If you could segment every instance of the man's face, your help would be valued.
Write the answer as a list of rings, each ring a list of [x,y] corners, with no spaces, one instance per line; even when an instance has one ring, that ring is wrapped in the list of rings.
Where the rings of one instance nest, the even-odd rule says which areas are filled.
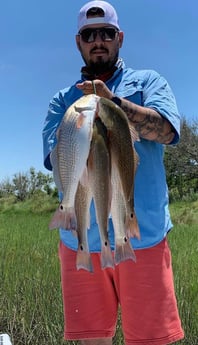
[[[120,47],[122,46],[123,38],[123,32],[119,32],[114,26],[97,24],[94,25],[86,26],[81,30],[80,34],[76,36],[76,40],[77,46],[79,50],[86,65],[91,68],[97,74],[103,73],[109,70],[116,63],[118,56]]]

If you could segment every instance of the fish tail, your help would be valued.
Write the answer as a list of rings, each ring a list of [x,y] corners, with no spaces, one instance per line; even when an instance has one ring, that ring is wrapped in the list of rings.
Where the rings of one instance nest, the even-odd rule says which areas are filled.
[[[66,211],[62,211],[59,207],[55,212],[53,216],[49,225],[49,229],[51,230],[57,228],[62,228],[66,230],[76,230],[77,228],[77,222],[75,213],[74,208],[67,209]]]
[[[83,249],[83,248],[82,244],[78,249],[76,259],[76,266],[77,270],[83,269],[89,271],[89,272],[93,272],[93,266],[92,264],[91,257],[90,253]]]
[[[132,215],[132,217],[126,217],[125,225],[126,229],[126,233],[129,238],[131,237],[134,238],[134,237],[140,240],[140,232],[139,227],[135,213],[135,211]]]
[[[132,261],[136,262],[136,256],[134,251],[131,245],[130,240],[126,237],[125,236],[123,244],[117,243],[116,242],[115,251],[114,260],[116,265],[117,265],[121,262],[129,259],[134,260]]]
[[[114,268],[114,263],[111,250],[109,243],[109,242],[106,241],[102,246],[101,253],[101,265],[102,269],[104,269],[108,267],[110,267]]]

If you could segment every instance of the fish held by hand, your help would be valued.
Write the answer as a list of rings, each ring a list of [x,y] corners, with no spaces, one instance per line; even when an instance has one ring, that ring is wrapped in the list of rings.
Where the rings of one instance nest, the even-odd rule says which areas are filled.
[[[74,205],[75,201],[75,197],[79,181],[81,178],[85,169],[87,160],[89,153],[92,135],[93,123],[96,113],[99,96],[93,95],[87,95],[80,98],[69,107],[65,114],[57,132],[57,143],[50,157],[53,169],[54,180],[57,186],[58,190],[63,196],[61,203],[58,209],[55,213],[49,225],[49,229],[56,228],[61,228],[69,230],[77,230],[77,225]]]

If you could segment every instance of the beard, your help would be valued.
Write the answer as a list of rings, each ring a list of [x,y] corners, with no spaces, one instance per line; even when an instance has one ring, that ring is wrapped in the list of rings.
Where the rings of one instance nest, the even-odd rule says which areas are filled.
[[[108,60],[104,60],[102,56],[98,56],[97,58],[98,59],[94,61],[91,59],[88,61],[85,59],[81,50],[81,55],[85,63],[86,67],[91,73],[96,75],[100,75],[104,73],[109,72],[115,65],[118,59],[118,50],[113,57]],[[91,51],[94,51],[94,47],[93,50]]]
[[[112,61],[104,61],[102,57],[98,57],[97,61],[94,61],[90,60],[88,65],[87,66],[95,75],[99,75],[105,73],[109,71],[114,67],[118,57],[117,57]]]

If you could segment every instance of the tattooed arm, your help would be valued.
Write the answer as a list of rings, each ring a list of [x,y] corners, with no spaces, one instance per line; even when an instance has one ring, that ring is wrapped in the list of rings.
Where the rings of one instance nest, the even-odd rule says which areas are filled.
[[[158,112],[151,108],[139,106],[134,103],[129,101],[124,98],[120,98],[121,102],[121,107],[125,112],[133,125],[139,134],[142,138],[158,142],[162,144],[167,144],[171,143],[175,135],[175,131],[173,127],[170,122],[158,113]],[[98,96],[107,98],[111,100],[116,97],[107,87],[103,81],[99,80],[94,80],[95,91]],[[76,85],[84,94],[88,94],[93,93],[93,82],[89,81],[84,82]]]
[[[168,120],[163,117],[157,112],[153,109],[137,105],[127,100],[122,98],[121,101],[121,107],[127,115],[130,121],[133,125],[139,134],[142,138],[158,142],[164,144],[169,144],[173,140],[175,133],[174,129]]]

